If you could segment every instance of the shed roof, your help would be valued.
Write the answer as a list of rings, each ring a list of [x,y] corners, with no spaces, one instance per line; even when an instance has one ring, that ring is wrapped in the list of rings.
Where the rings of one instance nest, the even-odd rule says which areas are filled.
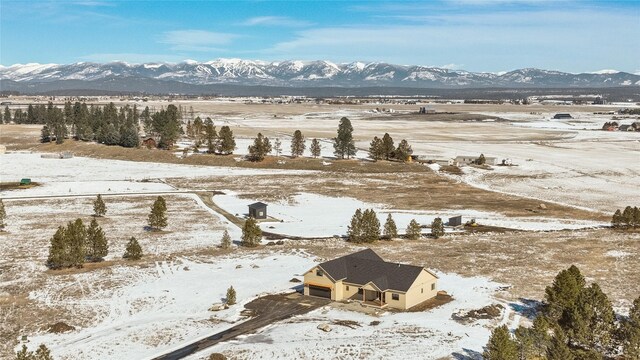
[[[250,203],[249,208],[260,208],[267,207],[267,204],[260,202],[256,202],[256,203],[251,204]]]
[[[406,292],[424,269],[423,267],[389,262],[386,262],[371,249],[366,249],[361,251],[332,260],[319,264],[319,266],[335,280],[343,280],[350,283],[363,285],[368,283],[372,283],[382,291],[391,290],[396,290]]]

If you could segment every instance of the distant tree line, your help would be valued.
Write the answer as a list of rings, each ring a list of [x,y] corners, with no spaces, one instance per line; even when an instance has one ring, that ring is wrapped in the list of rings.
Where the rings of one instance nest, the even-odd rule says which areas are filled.
[[[82,102],[65,103],[63,107],[55,106],[50,101],[47,105],[41,104],[30,104],[26,111],[17,108],[12,115],[9,108],[5,107],[2,119],[4,123],[12,121],[18,124],[42,124],[41,142],[54,142],[61,144],[66,139],[71,137],[77,140],[86,141],[94,141],[107,145],[117,145],[125,147],[139,147],[139,141],[140,123],[146,134],[159,138],[158,147],[163,148],[170,148],[183,133],[182,124],[182,111],[174,105],[168,105],[166,108],[152,114],[148,106],[140,112],[136,105],[131,106],[127,105],[118,108],[114,103],[103,105],[88,105]]]
[[[396,224],[391,214],[388,214],[387,218],[381,232],[381,226],[374,209],[365,209],[364,211],[357,209],[352,217],[347,229],[347,241],[357,243],[371,243],[380,239],[391,240],[399,236]],[[422,226],[413,218],[406,227],[406,238],[410,240],[418,240],[422,235]],[[444,235],[444,225],[440,217],[434,219],[431,225],[431,236],[437,239]]]
[[[552,285],[547,287],[542,309],[533,320],[533,326],[529,327],[519,326],[512,335],[506,326],[495,328],[484,351],[484,358],[488,360],[527,360],[532,359],[573,360],[615,358],[640,359],[640,297],[634,301],[628,317],[617,318],[610,301],[596,282],[587,286],[585,279],[576,266],[572,266],[560,272],[555,278]]]
[[[635,228],[640,227],[640,208],[636,207],[627,206],[622,212],[618,208],[612,218],[612,226],[615,228]]]
[[[187,137],[194,139],[194,152],[200,152],[201,147],[206,146],[206,152],[210,154],[227,155],[232,154],[236,147],[235,139],[232,131],[229,126],[222,126],[218,133],[211,118],[208,117],[203,121],[199,116],[194,119],[193,124],[190,119],[187,122],[186,130]]]
[[[394,145],[394,142],[391,136],[387,133],[385,133],[382,138],[375,136],[370,144],[368,153],[370,158],[377,161],[383,159],[387,160],[396,159],[402,161],[406,161],[414,153],[408,142],[404,139],[399,143],[397,149]]]

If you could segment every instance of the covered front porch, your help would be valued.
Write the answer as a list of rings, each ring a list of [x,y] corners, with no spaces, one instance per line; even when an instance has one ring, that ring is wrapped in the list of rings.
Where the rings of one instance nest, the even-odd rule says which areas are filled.
[[[362,303],[367,306],[371,306],[380,308],[384,308],[388,305],[385,301],[385,297],[386,292],[382,291],[371,282],[362,287],[361,290],[362,294],[361,295]]]

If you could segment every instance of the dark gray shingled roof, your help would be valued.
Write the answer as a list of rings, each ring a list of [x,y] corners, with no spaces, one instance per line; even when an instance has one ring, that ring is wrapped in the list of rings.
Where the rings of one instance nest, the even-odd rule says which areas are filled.
[[[423,267],[410,265],[387,262],[380,257],[371,249],[367,249],[332,260],[319,264],[319,265],[329,276],[335,280],[342,280],[349,283],[363,285],[371,282],[377,286],[381,291],[394,290],[405,292],[409,290],[414,281],[424,268]]]
[[[261,202],[257,202],[249,205],[248,204],[249,208],[258,208],[267,207],[267,204]]]

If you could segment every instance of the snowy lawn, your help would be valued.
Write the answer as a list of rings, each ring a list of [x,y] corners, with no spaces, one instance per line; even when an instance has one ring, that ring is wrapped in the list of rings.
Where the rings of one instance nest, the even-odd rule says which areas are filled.
[[[219,352],[241,359],[263,358],[276,359],[302,358],[309,359],[362,358],[385,358],[398,356],[398,348],[402,349],[401,359],[438,359],[456,354],[476,357],[481,352],[490,335],[492,326],[506,324],[513,329],[519,325],[522,316],[512,310],[522,304],[512,304],[495,299],[494,295],[501,285],[480,277],[465,278],[454,274],[439,273],[439,287],[449,292],[455,298],[452,302],[426,312],[412,313],[383,312],[381,316],[373,316],[327,307],[270,326],[255,334],[243,336],[235,340],[217,345],[187,359],[206,359],[209,354]],[[462,313],[496,303],[502,304],[505,308],[500,318],[493,320],[478,320],[468,324],[459,323],[450,317],[455,313]],[[353,328],[331,324],[332,320],[350,320],[358,322],[361,326]],[[331,331],[327,333],[317,329],[318,324],[330,323]],[[379,325],[371,325],[371,321],[379,321]]]
[[[64,307],[74,314],[95,314],[95,322],[90,326],[77,329],[73,332],[61,334],[38,333],[29,336],[29,347],[35,347],[42,342],[48,345],[56,359],[139,359],[159,354],[179,345],[229,328],[238,319],[244,304],[261,294],[288,291],[293,285],[288,281],[296,274],[301,274],[314,263],[309,256],[303,253],[285,254],[265,254],[255,255],[245,253],[216,258],[206,262],[193,259],[180,258],[170,262],[158,262],[152,267],[126,266],[117,266],[107,269],[71,275],[49,276],[46,285],[30,294],[29,298],[42,306],[49,307]],[[217,312],[208,311],[212,304],[222,302],[230,285],[237,290],[237,304],[228,309]],[[78,291],[82,292],[80,296],[67,296]]]
[[[346,235],[348,225],[356,209],[362,209],[373,208],[377,214],[382,227],[389,213],[395,220],[399,232],[403,233],[410,221],[414,218],[419,224],[428,225],[437,217],[441,217],[446,224],[449,216],[462,215],[464,222],[475,218],[478,224],[525,230],[554,230],[596,227],[604,224],[592,221],[572,220],[563,220],[541,217],[512,218],[496,213],[472,210],[450,210],[444,209],[438,212],[430,211],[387,209],[383,205],[365,203],[356,199],[347,197],[337,198],[308,193],[302,193],[292,196],[289,201],[283,200],[278,202],[268,203],[267,212],[269,216],[281,221],[265,221],[260,223],[261,228],[266,231],[293,236],[308,237],[325,237]],[[252,199],[240,198],[239,194],[227,191],[225,195],[216,195],[213,199],[215,203],[228,212],[242,216],[248,213],[248,205],[259,199]],[[424,229],[423,233],[429,232],[429,229]],[[452,231],[448,227],[445,231]]]

